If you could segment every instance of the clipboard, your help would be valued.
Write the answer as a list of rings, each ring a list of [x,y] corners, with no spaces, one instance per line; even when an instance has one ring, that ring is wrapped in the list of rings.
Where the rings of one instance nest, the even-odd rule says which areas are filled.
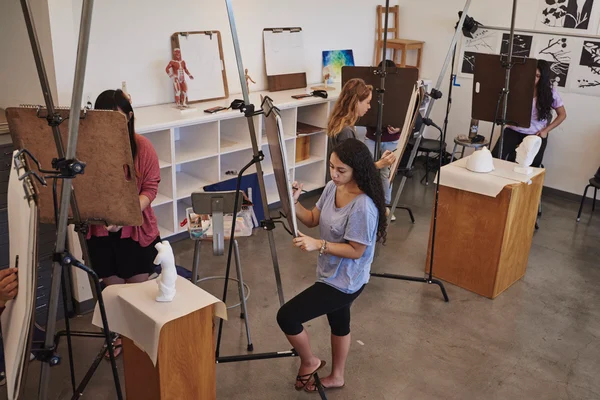
[[[220,31],[192,31],[188,32],[176,32],[171,37],[171,42],[172,50],[178,47],[181,51],[181,56],[186,62],[188,68],[194,77],[194,80],[186,79],[188,87],[188,95],[189,103],[196,103],[206,101],[228,98],[229,94],[225,64]]]
[[[268,84],[270,91],[277,91],[302,88],[307,88],[305,56],[304,49],[302,28],[298,27],[289,27],[287,28],[267,28],[263,30],[264,49],[265,59],[265,66]]]

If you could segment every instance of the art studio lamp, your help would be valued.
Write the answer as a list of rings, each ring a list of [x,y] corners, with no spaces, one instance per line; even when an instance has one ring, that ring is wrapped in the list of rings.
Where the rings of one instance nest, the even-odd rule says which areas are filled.
[[[540,149],[542,144],[542,140],[539,136],[533,135],[528,135],[522,142],[516,150],[516,161],[519,165],[514,168],[514,171],[522,174],[529,175],[533,173],[533,169],[534,168],[530,167],[534,160]]]
[[[464,22],[462,30],[463,31],[463,35],[469,38],[473,38],[473,34],[478,30],[479,26],[481,26],[482,25],[473,18],[467,15]],[[459,19],[462,17],[462,11],[458,11]],[[457,24],[458,26],[458,21]],[[456,30],[456,25],[455,28]]]
[[[481,173],[488,173],[494,170],[494,166],[492,154],[486,146],[481,149],[476,151],[470,156],[469,156],[466,164],[466,168],[472,172]]]

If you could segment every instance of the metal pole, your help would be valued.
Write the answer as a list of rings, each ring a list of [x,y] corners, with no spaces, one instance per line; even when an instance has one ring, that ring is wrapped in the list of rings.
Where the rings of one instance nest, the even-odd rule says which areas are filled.
[[[442,68],[435,86],[435,90],[438,91],[441,87],[452,58],[459,38],[462,33],[462,28],[469,8],[472,0],[467,0],[460,19],[457,26]],[[393,202],[388,218],[388,226],[390,226],[392,216],[398,205],[399,201],[407,180],[407,176],[403,176],[400,185]],[[426,125],[423,124],[418,134],[408,162],[408,166],[412,166],[416,157],[417,152]],[[435,102],[435,98],[431,98],[426,110],[424,118],[429,118]]]
[[[380,87],[378,90],[378,114],[376,132],[376,139],[374,155],[373,154],[375,160],[379,160],[381,153],[380,148],[381,144],[383,112],[385,88],[385,80],[387,72],[387,67],[386,63],[387,57],[387,38],[389,14],[389,0],[386,0],[385,17],[383,37],[383,46],[381,66],[378,71],[380,75]]]
[[[503,92],[503,105],[501,125],[501,129],[499,141],[499,147],[498,158],[502,158],[503,151],[504,131],[506,124],[506,119],[508,103],[508,98],[510,91],[510,78],[512,66],[513,49],[514,41],[515,22],[516,18],[517,0],[513,0],[513,4],[510,37],[509,42],[508,57],[506,69],[505,84]]]
[[[75,75],[69,121],[69,136],[65,158],[72,160],[75,156],[78,133],[82,95],[86,66],[93,6],[93,0],[85,0],[83,4],[80,28]],[[54,341],[54,333],[56,329],[56,322],[61,281],[62,265],[55,261],[53,269],[53,276],[48,309],[48,317],[46,331],[45,348],[52,348]],[[56,253],[63,253],[65,249],[69,208],[72,190],[71,183],[72,179],[64,179],[62,189],[57,227]],[[50,375],[50,364],[42,363],[40,379],[39,396],[40,400],[48,398],[48,387]]]
[[[239,76],[244,100],[245,104],[250,104],[248,89],[245,82],[245,76],[238,36],[231,0],[225,0],[231,29]],[[275,276],[277,289],[280,305],[281,307],[285,302],[282,287],[280,272],[276,250],[274,235],[272,230],[267,230],[268,237]],[[255,164],[257,173],[265,220],[270,220],[268,204],[261,163],[259,162]],[[259,155],[259,150],[254,122],[253,117],[247,117],[253,151],[255,156]]]
[[[522,33],[540,34],[552,36],[570,37],[596,40],[600,40],[600,35],[593,35],[581,34],[566,32],[557,32],[543,31],[528,29],[521,29],[515,28],[515,31]],[[484,29],[502,31],[506,31],[510,32],[511,28],[492,26],[480,25],[479,28]]]

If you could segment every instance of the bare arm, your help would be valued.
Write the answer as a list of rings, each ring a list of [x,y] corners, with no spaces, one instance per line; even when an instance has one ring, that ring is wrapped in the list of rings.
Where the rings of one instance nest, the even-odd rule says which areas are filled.
[[[292,186],[293,190],[293,200],[295,204],[296,216],[304,225],[310,228],[318,226],[320,217],[320,211],[317,207],[313,207],[311,210],[306,209],[298,200],[302,190],[303,185],[296,182],[294,182]]]
[[[336,243],[326,242],[326,249],[324,253],[339,257],[351,259],[358,259],[362,257],[367,246],[356,242],[348,241],[345,243]],[[323,243],[322,240],[313,238],[305,235],[299,232],[299,237],[293,239],[294,245],[307,252],[318,251],[320,250]]]
[[[551,124],[550,124],[545,128],[539,131],[536,135],[541,136],[539,137],[545,138],[548,136],[549,132],[558,127],[566,119],[567,115],[566,110],[564,106],[563,106],[556,108],[557,116]]]

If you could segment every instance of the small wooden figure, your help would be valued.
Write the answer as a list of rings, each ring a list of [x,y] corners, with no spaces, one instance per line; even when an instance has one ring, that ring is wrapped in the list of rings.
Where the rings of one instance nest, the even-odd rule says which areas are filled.
[[[166,67],[166,71],[170,78],[172,78],[175,92],[175,102],[178,108],[188,108],[187,85],[185,78],[186,73],[192,81],[194,78],[188,70],[185,61],[181,57],[181,52],[179,48],[175,48],[173,51],[173,58]]]
[[[256,84],[256,82],[250,77],[248,73],[248,69],[245,69],[245,74],[246,84],[248,92],[249,93],[250,93],[249,84],[249,82],[253,82],[251,83]]]

